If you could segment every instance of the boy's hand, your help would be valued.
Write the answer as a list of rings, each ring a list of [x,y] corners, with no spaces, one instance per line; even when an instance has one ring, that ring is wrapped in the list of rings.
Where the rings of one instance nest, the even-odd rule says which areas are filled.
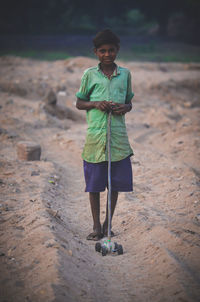
[[[113,104],[112,102],[106,101],[96,101],[95,104],[95,108],[100,110],[103,111],[110,111],[111,109],[111,104]]]
[[[128,112],[132,109],[132,105],[130,104],[122,104],[116,103],[118,104],[114,103],[116,104],[112,107],[112,110],[113,114],[119,115],[123,115]]]

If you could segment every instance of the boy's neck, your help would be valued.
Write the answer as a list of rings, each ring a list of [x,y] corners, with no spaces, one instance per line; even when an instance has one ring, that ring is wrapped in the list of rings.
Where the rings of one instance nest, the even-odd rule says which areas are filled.
[[[107,65],[100,63],[100,67],[103,72],[105,71],[106,72],[114,72],[115,68],[116,68],[116,64],[114,63],[113,63],[109,65]]]

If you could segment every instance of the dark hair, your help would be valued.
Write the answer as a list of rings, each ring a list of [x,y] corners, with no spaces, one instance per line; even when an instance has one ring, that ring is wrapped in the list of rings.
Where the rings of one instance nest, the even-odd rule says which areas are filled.
[[[99,48],[101,45],[106,44],[113,44],[119,48],[120,40],[110,29],[105,29],[105,30],[98,32],[94,38],[93,39],[93,43],[95,48]]]

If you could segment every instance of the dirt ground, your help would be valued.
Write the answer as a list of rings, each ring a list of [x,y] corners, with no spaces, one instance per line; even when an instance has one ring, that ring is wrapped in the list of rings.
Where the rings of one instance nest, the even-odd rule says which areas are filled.
[[[132,160],[134,179],[134,193],[120,193],[113,222],[114,240],[123,245],[124,255],[103,257],[94,250],[95,242],[87,241],[86,237],[92,229],[92,220],[88,198],[88,193],[84,193],[84,183],[81,154],[84,143],[86,130],[85,113],[75,109],[75,93],[79,88],[81,76],[85,68],[95,65],[95,60],[81,57],[55,62],[42,62],[12,57],[1,57],[0,62],[0,242],[0,302],[7,302],[66,302],[97,301],[122,302],[169,302],[174,301],[187,302],[200,301],[200,130],[200,64],[153,63],[117,62],[131,70],[134,90],[133,109],[126,117],[128,135],[135,154]],[[17,159],[16,147],[18,142],[26,140],[41,144],[42,152],[41,161],[21,161]],[[53,89],[57,96],[57,105],[48,109],[44,100],[49,89]],[[102,222],[105,214],[106,193],[101,193],[101,216]]]

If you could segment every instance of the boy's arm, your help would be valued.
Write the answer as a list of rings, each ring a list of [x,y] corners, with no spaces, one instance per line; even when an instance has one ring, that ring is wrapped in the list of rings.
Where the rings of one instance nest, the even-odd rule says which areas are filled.
[[[94,103],[96,102],[90,102],[82,100],[78,98],[77,97],[76,107],[77,109],[82,110],[88,110],[93,109],[95,108],[95,104]]]
[[[103,111],[109,111],[111,108],[111,104],[113,104],[112,102],[104,101],[85,101],[78,98],[77,97],[76,107],[77,109],[82,110],[90,110],[95,108],[100,110]]]

